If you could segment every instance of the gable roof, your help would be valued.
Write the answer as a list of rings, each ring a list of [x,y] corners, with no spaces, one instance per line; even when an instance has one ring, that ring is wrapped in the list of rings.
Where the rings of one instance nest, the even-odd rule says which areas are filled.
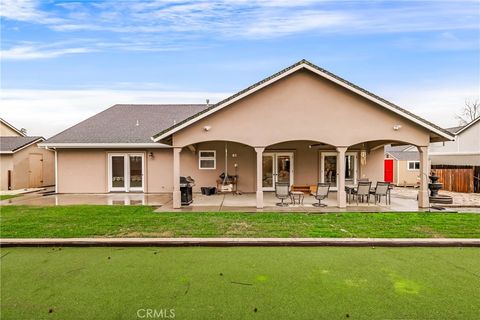
[[[12,136],[10,137],[0,137],[0,153],[5,154],[9,154],[14,153],[23,149],[33,144],[44,140],[44,138],[39,136],[31,136],[27,137],[23,136],[16,137]]]
[[[161,147],[161,144],[152,142],[150,137],[160,129],[165,129],[205,109],[208,106],[204,104],[171,104],[167,105],[159,104],[144,104],[140,105],[130,104],[117,104],[77,124],[46,140],[41,146],[52,147],[84,147],[96,145],[99,147],[114,146],[124,144],[136,144],[140,147]]]
[[[12,130],[19,134],[19,135],[23,137],[27,135],[26,134],[12,125],[2,118],[0,118],[0,122],[7,126],[8,127]]]
[[[446,128],[446,130],[453,134],[455,134],[463,128],[466,126],[457,126],[455,127]]]
[[[152,140],[156,142],[166,138],[174,133],[179,131],[195,122],[200,120],[257,91],[301,69],[305,69],[310,71],[352,91],[357,94],[362,96],[395,113],[425,128],[439,136],[448,140],[453,140],[454,136],[450,132],[400,107],[360,87],[342,78],[303,59],[300,61],[284,69],[221,101],[197,113],[186,119],[160,131],[156,134],[152,136]]]
[[[466,125],[462,127],[457,131],[454,133],[457,135],[463,132],[477,123],[479,123],[480,121],[480,116],[478,117]]]

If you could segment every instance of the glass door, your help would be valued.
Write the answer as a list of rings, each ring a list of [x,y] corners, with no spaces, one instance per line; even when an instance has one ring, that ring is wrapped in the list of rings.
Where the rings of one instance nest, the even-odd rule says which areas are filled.
[[[335,154],[325,154],[323,160],[323,182],[325,183],[329,183],[329,184],[332,189],[336,189],[337,187],[337,155]]]
[[[138,154],[116,153],[108,155],[108,159],[109,191],[115,192],[144,191],[144,154]]]
[[[337,152],[323,152],[321,159],[321,165],[320,169],[322,182],[330,184],[332,190],[337,190],[338,185],[337,176]],[[357,180],[357,156],[355,152],[348,152],[345,156],[345,185],[348,186],[355,185]]]
[[[263,172],[262,180],[263,190],[268,191],[273,191],[274,189],[275,178],[276,178],[274,169],[275,165],[275,154],[271,153],[264,153],[263,155],[262,166],[262,174]]]
[[[289,183],[291,186],[293,183],[293,153],[263,153],[262,169],[263,177],[262,176],[263,190],[266,191],[274,191],[276,182],[282,182]]]

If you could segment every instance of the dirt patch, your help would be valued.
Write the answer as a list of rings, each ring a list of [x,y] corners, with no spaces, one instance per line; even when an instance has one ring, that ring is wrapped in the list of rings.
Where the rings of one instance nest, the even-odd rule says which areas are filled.
[[[131,238],[138,237],[152,237],[165,238],[169,238],[174,237],[174,232],[172,231],[165,231],[161,232],[133,232],[123,233],[116,235],[119,237],[133,237]]]
[[[430,235],[433,238],[444,238],[445,236],[430,228],[430,227],[425,226],[421,226],[419,227],[414,227],[414,230],[420,232]]]

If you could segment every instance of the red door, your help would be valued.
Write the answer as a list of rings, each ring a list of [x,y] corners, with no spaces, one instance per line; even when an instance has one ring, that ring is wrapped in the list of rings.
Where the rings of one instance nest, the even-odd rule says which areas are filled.
[[[384,181],[387,182],[393,183],[393,159],[385,159],[384,162]]]

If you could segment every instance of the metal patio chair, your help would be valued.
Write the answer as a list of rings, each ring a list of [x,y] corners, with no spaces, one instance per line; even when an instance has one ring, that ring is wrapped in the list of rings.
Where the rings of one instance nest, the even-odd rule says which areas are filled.
[[[370,194],[371,182],[360,182],[359,181],[357,190],[354,191],[353,194],[356,198],[357,206],[359,203],[359,199],[361,196],[362,202],[363,202],[365,198],[367,199],[367,203],[369,204]]]
[[[314,203],[313,206],[318,207],[323,207],[328,205],[321,203],[321,200],[328,198],[328,196],[330,188],[330,184],[328,183],[318,183],[317,185],[317,189],[314,195],[315,199],[318,200],[318,203]]]
[[[290,197],[290,187],[289,183],[281,182],[277,182],[275,185],[275,195],[279,200],[280,198],[281,202],[275,204],[278,206],[284,207],[289,205],[289,204],[284,202],[285,199],[289,199]]]

